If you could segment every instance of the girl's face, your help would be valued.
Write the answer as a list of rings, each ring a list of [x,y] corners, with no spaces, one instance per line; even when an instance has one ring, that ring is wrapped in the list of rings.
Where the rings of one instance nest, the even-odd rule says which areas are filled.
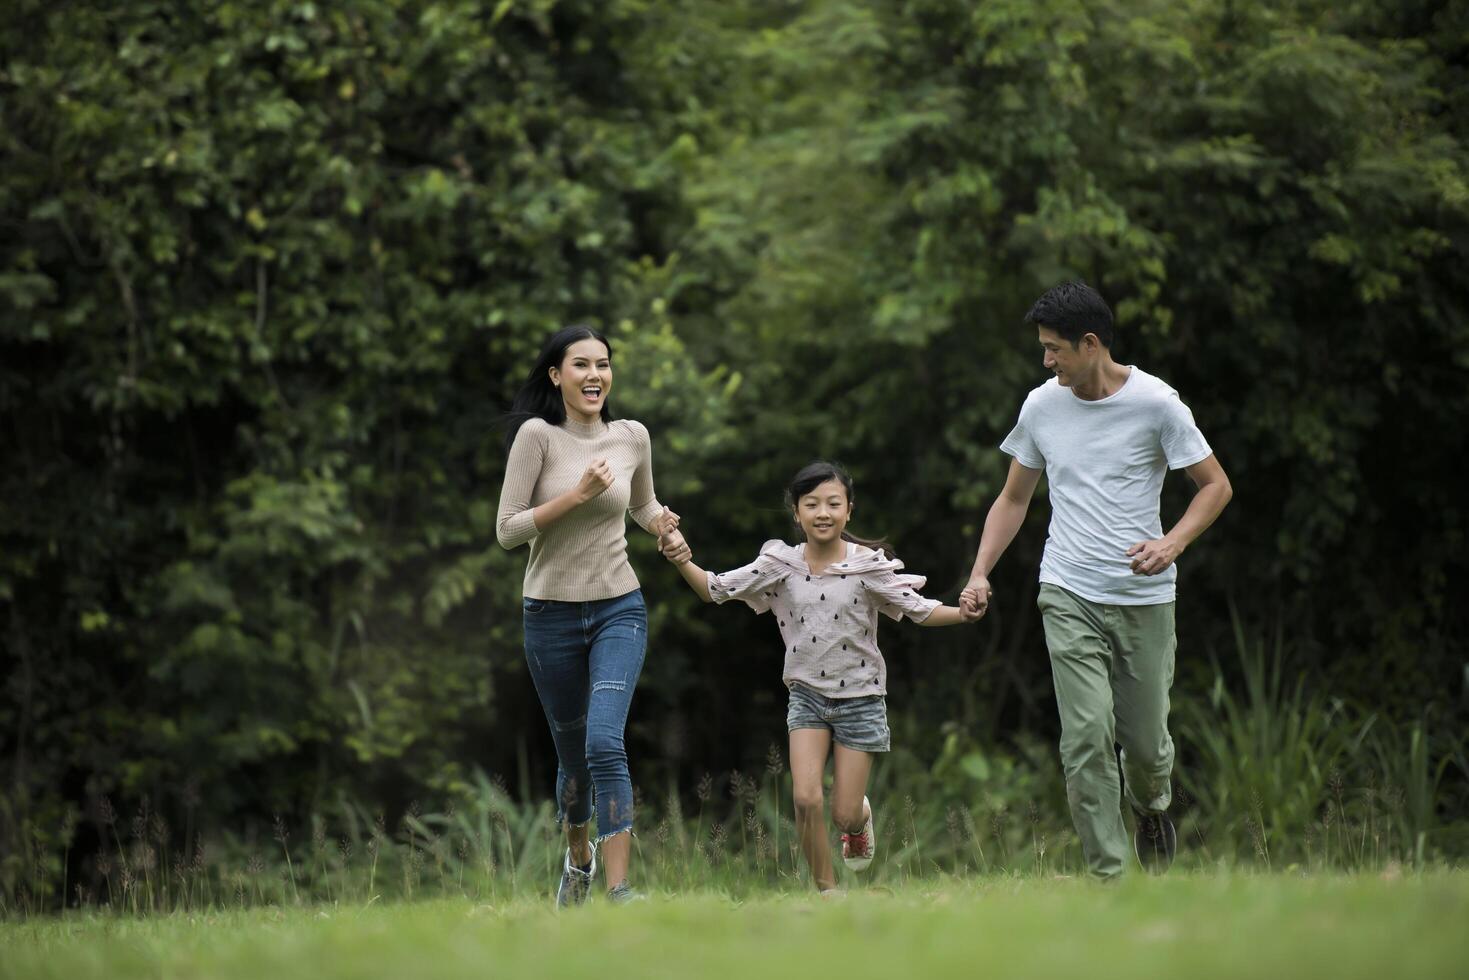
[[[591,337],[575,342],[567,348],[559,368],[550,369],[549,376],[552,384],[560,388],[568,419],[592,423],[599,416],[612,387],[612,369],[608,348],[601,342]]]
[[[839,480],[834,479],[824,482],[796,500],[795,517],[805,534],[808,542],[818,545],[824,545],[839,540],[851,516],[852,508],[844,486]]]

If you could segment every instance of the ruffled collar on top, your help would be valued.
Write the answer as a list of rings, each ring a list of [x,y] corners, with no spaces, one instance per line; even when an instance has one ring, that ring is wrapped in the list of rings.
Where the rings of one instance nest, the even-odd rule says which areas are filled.
[[[905,567],[901,560],[887,558],[881,551],[864,548],[848,541],[848,556],[825,566],[822,574],[857,575],[888,571],[897,572]],[[794,572],[804,575],[812,574],[805,556],[805,545],[791,545],[781,539],[773,539],[764,543],[759,551],[762,556],[768,556]]]

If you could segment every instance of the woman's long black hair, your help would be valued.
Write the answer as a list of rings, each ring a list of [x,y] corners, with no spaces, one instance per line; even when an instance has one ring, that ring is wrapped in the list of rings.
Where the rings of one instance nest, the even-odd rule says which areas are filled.
[[[855,501],[852,479],[842,466],[832,461],[817,459],[805,465],[789,482],[785,491],[785,504],[794,512],[801,498],[823,483],[832,480],[840,482],[845,491],[849,504]],[[889,559],[895,559],[896,555],[892,545],[884,539],[868,539],[857,537],[844,530],[841,536],[843,540],[880,551]],[[804,533],[794,516],[797,531],[804,539]]]
[[[561,365],[570,346],[582,340],[593,339],[607,347],[609,359],[612,353],[611,344],[603,334],[588,326],[579,324],[565,327],[555,333],[545,342],[535,363],[515,396],[510,410],[502,419],[507,429],[504,445],[507,456],[521,426],[531,418],[540,418],[554,426],[560,426],[566,419],[564,402],[560,390],[551,384],[548,370]],[[609,401],[604,400],[600,415],[608,423],[614,418]]]

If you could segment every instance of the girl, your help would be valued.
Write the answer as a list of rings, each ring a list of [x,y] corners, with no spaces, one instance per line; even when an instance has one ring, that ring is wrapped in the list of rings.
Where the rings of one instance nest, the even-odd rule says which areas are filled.
[[[568,843],[557,891],[559,908],[585,901],[596,872],[596,851],[587,830],[595,812],[609,898],[620,903],[637,897],[627,883],[634,804],[623,736],[631,700],[646,655],[647,617],[639,583],[626,557],[626,513],[648,532],[661,535],[677,527],[677,517],[658,503],[654,494],[649,433],[638,421],[614,421],[608,400],[613,382],[611,347],[604,335],[584,326],[572,326],[550,337],[513,403],[506,443],[508,458],[498,513],[497,539],[507,550],[529,542],[530,554],[524,582],[524,641],[528,666],[549,725],[558,756],[557,800]]]
[[[778,539],[766,542],[754,564],[720,574],[706,572],[694,563],[681,534],[671,533],[659,546],[703,601],[743,600],[758,613],[774,612],[786,648],[783,679],[790,691],[787,721],[796,818],[803,852],[815,884],[824,896],[837,888],[834,869],[823,825],[823,775],[830,745],[835,740],[832,820],[841,833],[843,860],[853,872],[867,868],[875,852],[872,810],[865,793],[874,753],[889,751],[890,739],[885,706],[885,665],[876,643],[878,612],[898,620],[904,615],[925,626],[946,626],[979,619],[976,606],[950,607],[918,595],[923,577],[896,574],[903,566],[885,542],[864,540],[845,533],[854,501],[851,478],[841,467],[821,459],[805,466],[792,480],[784,497],[806,542],[793,547]]]

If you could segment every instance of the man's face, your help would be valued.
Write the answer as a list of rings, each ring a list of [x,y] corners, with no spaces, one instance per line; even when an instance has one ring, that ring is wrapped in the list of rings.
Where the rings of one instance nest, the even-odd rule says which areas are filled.
[[[1054,373],[1060,385],[1068,387],[1090,376],[1099,344],[1093,334],[1085,335],[1075,348],[1054,330],[1041,326],[1038,330],[1038,338],[1044,352],[1043,363],[1046,368]]]

